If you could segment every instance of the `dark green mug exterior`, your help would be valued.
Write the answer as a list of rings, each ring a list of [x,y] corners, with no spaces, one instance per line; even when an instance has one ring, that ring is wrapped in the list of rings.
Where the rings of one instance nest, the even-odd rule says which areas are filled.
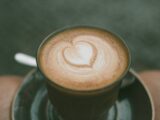
[[[45,79],[49,98],[60,120],[106,120],[108,111],[115,102],[117,99],[118,95],[121,85],[121,83],[123,79],[127,74],[129,69],[130,63],[130,56],[128,48],[121,38],[119,37],[118,37],[121,43],[122,42],[125,47],[127,52],[128,52],[128,67],[125,71],[120,77],[119,79],[110,85],[100,89],[87,91],[79,91],[73,90],[60,86],[55,83],[50,81],[43,73],[41,70],[39,63],[39,57],[40,49],[42,48],[46,41],[50,40],[50,38],[51,38],[62,31],[69,29],[71,28],[69,27],[52,33],[43,41],[38,50],[37,56],[37,60],[38,70],[40,73],[44,78]],[[112,34],[117,37],[118,36],[112,33],[110,34]],[[89,27],[90,28],[94,28],[96,27]],[[82,26],[84,27],[88,27],[88,26]],[[100,29],[102,28],[97,28],[95,29]],[[108,32],[110,31],[104,30]],[[78,27],[80,26],[75,26]]]

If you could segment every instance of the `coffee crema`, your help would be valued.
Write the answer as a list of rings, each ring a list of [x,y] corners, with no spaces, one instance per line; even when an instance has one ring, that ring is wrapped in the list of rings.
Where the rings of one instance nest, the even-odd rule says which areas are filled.
[[[105,30],[96,28],[84,27],[77,27],[71,28],[58,33],[51,36],[41,45],[38,56],[38,61],[40,69],[49,80],[62,87],[67,88],[73,90],[77,90],[84,91],[100,89],[105,87],[111,84],[116,81],[121,77],[128,67],[129,61],[128,50],[123,42],[117,37],[113,34]]]

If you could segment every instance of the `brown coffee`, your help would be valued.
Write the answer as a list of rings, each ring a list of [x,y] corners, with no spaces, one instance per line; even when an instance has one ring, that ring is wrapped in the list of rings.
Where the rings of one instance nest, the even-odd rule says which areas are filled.
[[[110,85],[119,79],[127,69],[129,61],[128,51],[124,43],[116,36],[108,31],[102,29],[86,27],[74,27],[57,33],[49,37],[43,44],[40,49],[38,58],[39,66],[44,75],[51,81],[59,86],[73,90],[84,91],[100,89]]]

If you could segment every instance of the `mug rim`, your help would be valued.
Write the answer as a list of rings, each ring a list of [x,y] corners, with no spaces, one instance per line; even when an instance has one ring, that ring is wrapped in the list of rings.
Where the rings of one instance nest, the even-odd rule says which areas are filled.
[[[79,26],[75,25],[77,26],[72,26],[66,27],[59,29],[56,30],[51,33],[46,37],[43,40],[39,46],[37,52],[36,58],[38,71],[46,78],[47,78],[47,83],[55,87],[60,90],[71,93],[82,94],[88,94],[86,93],[90,94],[93,93],[102,92],[112,88],[113,87],[119,83],[121,83],[122,80],[128,72],[130,67],[131,61],[131,56],[130,51],[126,43],[122,38],[123,37],[121,37],[115,33],[110,31],[110,30],[107,29],[94,26],[78,25]],[[117,38],[118,38],[117,40],[121,42],[125,48],[124,48],[126,51],[128,60],[128,64],[126,68],[123,72],[117,79],[118,80],[116,80],[110,84],[101,88],[94,89],[88,90],[76,90],[65,87],[58,84],[53,81],[49,80],[49,78],[45,74],[41,68],[40,63],[40,57],[39,59],[41,49],[45,43],[49,41],[52,38],[61,32],[65,31],[69,29],[73,29],[76,28],[90,28],[97,29],[108,32],[110,34],[116,37]]]

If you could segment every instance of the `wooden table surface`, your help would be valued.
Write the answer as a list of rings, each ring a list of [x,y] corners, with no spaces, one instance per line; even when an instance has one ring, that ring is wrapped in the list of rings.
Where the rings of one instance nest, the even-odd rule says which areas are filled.
[[[0,0],[0,74],[20,74],[24,75],[32,68],[19,64],[14,61],[14,54],[18,52],[23,52],[35,56],[38,47],[42,40],[50,33],[58,29],[66,26],[75,25],[92,25],[108,29],[116,33],[121,36],[128,45],[131,52],[132,60],[132,67],[138,71],[146,69],[160,69],[160,6],[160,1],[140,0],[74,0],[10,0]],[[153,94],[159,93],[159,88],[155,82],[151,82],[153,87],[150,88],[152,92],[153,96],[156,96]],[[156,97],[156,106],[159,105],[157,101],[160,97]],[[148,81],[149,76],[144,78]],[[159,109],[157,106],[155,110]],[[153,90],[154,87],[158,88]]]
[[[160,120],[160,71],[158,70],[150,71],[150,70],[148,71],[144,71],[139,73],[140,76],[148,88],[151,94],[154,104],[155,116],[155,120]]]

